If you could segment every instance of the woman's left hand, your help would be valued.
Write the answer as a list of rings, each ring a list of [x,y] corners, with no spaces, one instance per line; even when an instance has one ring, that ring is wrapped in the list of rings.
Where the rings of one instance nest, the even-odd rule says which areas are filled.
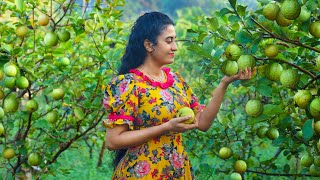
[[[253,74],[255,73],[256,69],[255,67],[253,70],[251,68],[247,68],[244,70],[239,70],[238,74],[231,76],[224,76],[222,80],[222,82],[226,82],[224,83],[229,84],[237,80],[246,80],[251,79]]]

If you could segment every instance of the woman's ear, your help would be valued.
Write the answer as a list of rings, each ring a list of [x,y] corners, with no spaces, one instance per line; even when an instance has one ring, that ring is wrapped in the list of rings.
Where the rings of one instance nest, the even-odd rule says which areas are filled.
[[[149,52],[152,52],[153,50],[152,44],[149,40],[145,39],[147,40],[144,40],[144,45],[145,49]]]

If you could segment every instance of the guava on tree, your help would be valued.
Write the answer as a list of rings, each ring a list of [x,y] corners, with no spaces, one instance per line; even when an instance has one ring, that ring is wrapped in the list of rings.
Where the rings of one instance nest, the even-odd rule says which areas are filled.
[[[299,0],[284,0],[284,1],[281,5],[281,12],[286,19],[293,20],[299,17],[301,11],[301,7],[298,1]]]
[[[237,160],[234,164],[234,170],[239,173],[244,173],[247,169],[247,165],[245,161],[241,160]]]
[[[16,112],[18,109],[19,103],[15,96],[9,96],[11,97],[7,97],[4,101],[4,105],[3,105],[5,113],[6,112]]]
[[[3,118],[5,114],[4,115],[4,111],[2,107],[0,107],[0,119],[2,119]]]
[[[294,69],[285,69],[287,70],[283,70],[280,76],[280,80],[281,84],[285,87],[291,88],[295,88],[296,86],[299,82],[300,77],[299,76],[298,71]]]
[[[278,55],[279,51],[278,47],[276,46],[278,45],[276,45],[270,44],[272,45],[267,45],[264,50],[265,55],[269,57],[276,57]]]
[[[49,47],[56,46],[58,43],[58,36],[57,34],[53,32],[50,32],[46,34],[44,38],[44,44]]]
[[[58,100],[63,98],[65,93],[64,94],[64,90],[61,88],[57,88],[52,91],[51,95],[54,100]]]
[[[301,157],[301,161],[300,162],[302,166],[306,167],[310,167],[313,163],[313,157],[308,153],[307,153]]]
[[[195,117],[194,111],[190,108],[188,107],[184,107],[180,109],[179,109],[176,116],[179,117],[191,116],[192,117],[188,119],[184,121],[182,121],[186,124],[190,124],[194,123]]]
[[[270,140],[274,140],[278,138],[279,136],[279,131],[275,128],[274,127],[270,128],[267,132],[267,136]]]
[[[231,45],[228,45],[225,51],[225,54],[228,59],[231,60],[235,61],[239,59],[237,58],[239,58],[241,54],[241,50],[238,45],[233,44],[229,44]]]
[[[60,41],[65,42],[69,40],[71,35],[70,36],[70,32],[66,30],[62,30],[57,33],[57,34]]]
[[[257,117],[261,115],[263,111],[263,103],[262,105],[261,101],[257,100],[249,100],[246,104],[245,109],[246,113],[250,116],[253,117]]]
[[[295,102],[300,108],[305,109],[309,103],[312,98],[312,93],[311,95],[310,91],[306,90],[298,90],[298,91],[294,96],[294,100]]]
[[[237,61],[238,67],[239,69],[243,70],[247,68],[252,68],[254,67],[256,63],[255,58],[251,55],[241,55]]]
[[[11,159],[15,156],[15,152],[14,149],[10,147],[6,147],[6,149],[5,147],[2,153],[3,158],[7,159]]]
[[[28,157],[28,164],[32,166],[36,166],[40,165],[42,161],[42,157],[37,153],[31,153]]]
[[[314,99],[313,99],[311,103],[310,104],[310,114],[314,117],[318,119],[320,118],[320,99],[319,97]]]
[[[309,10],[308,9],[306,6],[302,6],[301,9],[300,16],[299,14],[298,20],[302,22],[305,22],[309,20],[311,16],[311,11]]]
[[[29,112],[35,112],[38,108],[38,104],[36,100],[32,99],[33,100],[28,100],[26,104],[26,110]]]
[[[4,82],[4,86],[8,88],[14,88],[16,84],[16,78],[14,77],[5,77]]]
[[[230,175],[230,179],[233,180],[242,180],[241,174],[236,172],[234,172]]]
[[[0,100],[4,98],[4,92],[0,87]]]
[[[25,25],[21,26],[18,26],[16,29],[16,35],[20,37],[25,37],[27,33],[28,29],[27,26],[23,26]]]
[[[276,20],[276,18],[280,10],[280,8],[275,2],[271,2],[267,4],[263,9],[263,14],[267,19],[272,20]]]
[[[9,65],[5,67],[4,68],[4,74],[9,77],[13,77],[17,75],[17,70],[15,66],[13,65]]]
[[[268,127],[264,126],[260,127],[257,129],[257,136],[262,139],[262,138],[266,137],[266,135],[268,131]]]
[[[0,136],[4,135],[5,130],[3,125],[4,124],[0,123]]]
[[[231,157],[232,155],[232,150],[230,148],[226,147],[222,147],[219,151],[219,157],[223,159],[227,159]]]
[[[19,89],[25,89],[29,86],[29,82],[27,78],[23,76],[21,76],[16,79],[16,84]]]
[[[239,70],[238,65],[236,61],[226,60],[222,63],[221,68],[222,73],[228,76],[231,76],[237,74],[238,70]]]
[[[58,118],[58,112],[55,110],[53,110],[49,112],[46,116],[46,120],[51,124],[55,124],[57,122]]]
[[[281,64],[277,63],[272,63],[268,64],[265,68],[265,73],[264,73],[266,77],[270,80],[275,81],[280,81],[280,77],[283,70],[283,68]]]
[[[286,27],[292,24],[293,22],[293,20],[290,20],[284,17],[281,11],[282,10],[280,10],[277,16],[276,21],[277,24],[282,27]]]
[[[309,27],[309,31],[311,35],[317,38],[320,38],[320,21],[314,21],[316,22],[312,22]]]
[[[320,134],[320,121],[318,121],[314,123],[314,130],[319,136]]]
[[[313,176],[320,176],[320,167],[318,167],[313,164],[312,164],[309,169],[310,175]]]
[[[44,26],[48,25],[49,21],[49,18],[46,14],[42,14],[38,17],[38,21],[39,25]]]

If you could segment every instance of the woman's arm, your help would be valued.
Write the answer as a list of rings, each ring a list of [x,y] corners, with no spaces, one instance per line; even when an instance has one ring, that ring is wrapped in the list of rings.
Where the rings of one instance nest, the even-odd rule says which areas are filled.
[[[244,71],[240,70],[238,74],[231,76],[230,77],[226,76],[223,78],[218,86],[214,91],[211,100],[207,106],[204,111],[199,112],[196,116],[198,120],[198,129],[202,131],[207,131],[211,126],[213,121],[216,117],[218,113],[225,93],[227,89],[228,85],[236,80],[250,79],[252,77],[252,73],[251,69],[247,69]]]
[[[197,128],[197,124],[185,124],[182,122],[190,118],[190,116],[185,116],[187,117],[174,118],[167,122],[157,126],[154,126],[146,128],[139,130],[132,130],[134,131],[129,130],[129,126],[125,124],[121,125],[117,125],[113,128],[107,128],[106,133],[106,145],[109,150],[113,150],[122,149],[135,146],[140,145],[164,134],[170,131],[179,132],[184,132],[191,129]]]

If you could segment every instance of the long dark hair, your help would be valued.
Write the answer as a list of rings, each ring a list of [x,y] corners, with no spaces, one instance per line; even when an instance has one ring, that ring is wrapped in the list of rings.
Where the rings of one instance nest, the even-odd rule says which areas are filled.
[[[119,75],[128,73],[130,69],[136,68],[143,64],[146,57],[146,50],[144,46],[144,40],[149,40],[153,45],[157,45],[157,38],[163,30],[168,25],[174,25],[174,22],[166,15],[162,13],[158,12],[149,12],[139,17],[134,24],[132,28],[126,48],[125,53],[121,60],[121,65],[119,69]],[[114,156],[113,163],[115,169],[119,162],[126,153],[127,149],[122,149],[114,151]]]
[[[144,40],[149,40],[153,45],[157,45],[157,38],[163,30],[168,25],[174,25],[174,22],[166,15],[162,13],[158,12],[149,12],[151,13],[146,13],[138,18],[132,27],[128,42],[126,48],[125,53],[121,60],[121,65],[119,69],[119,74],[123,74],[128,73],[130,69],[136,68],[142,64],[143,64],[146,57],[146,50],[144,46]]]

